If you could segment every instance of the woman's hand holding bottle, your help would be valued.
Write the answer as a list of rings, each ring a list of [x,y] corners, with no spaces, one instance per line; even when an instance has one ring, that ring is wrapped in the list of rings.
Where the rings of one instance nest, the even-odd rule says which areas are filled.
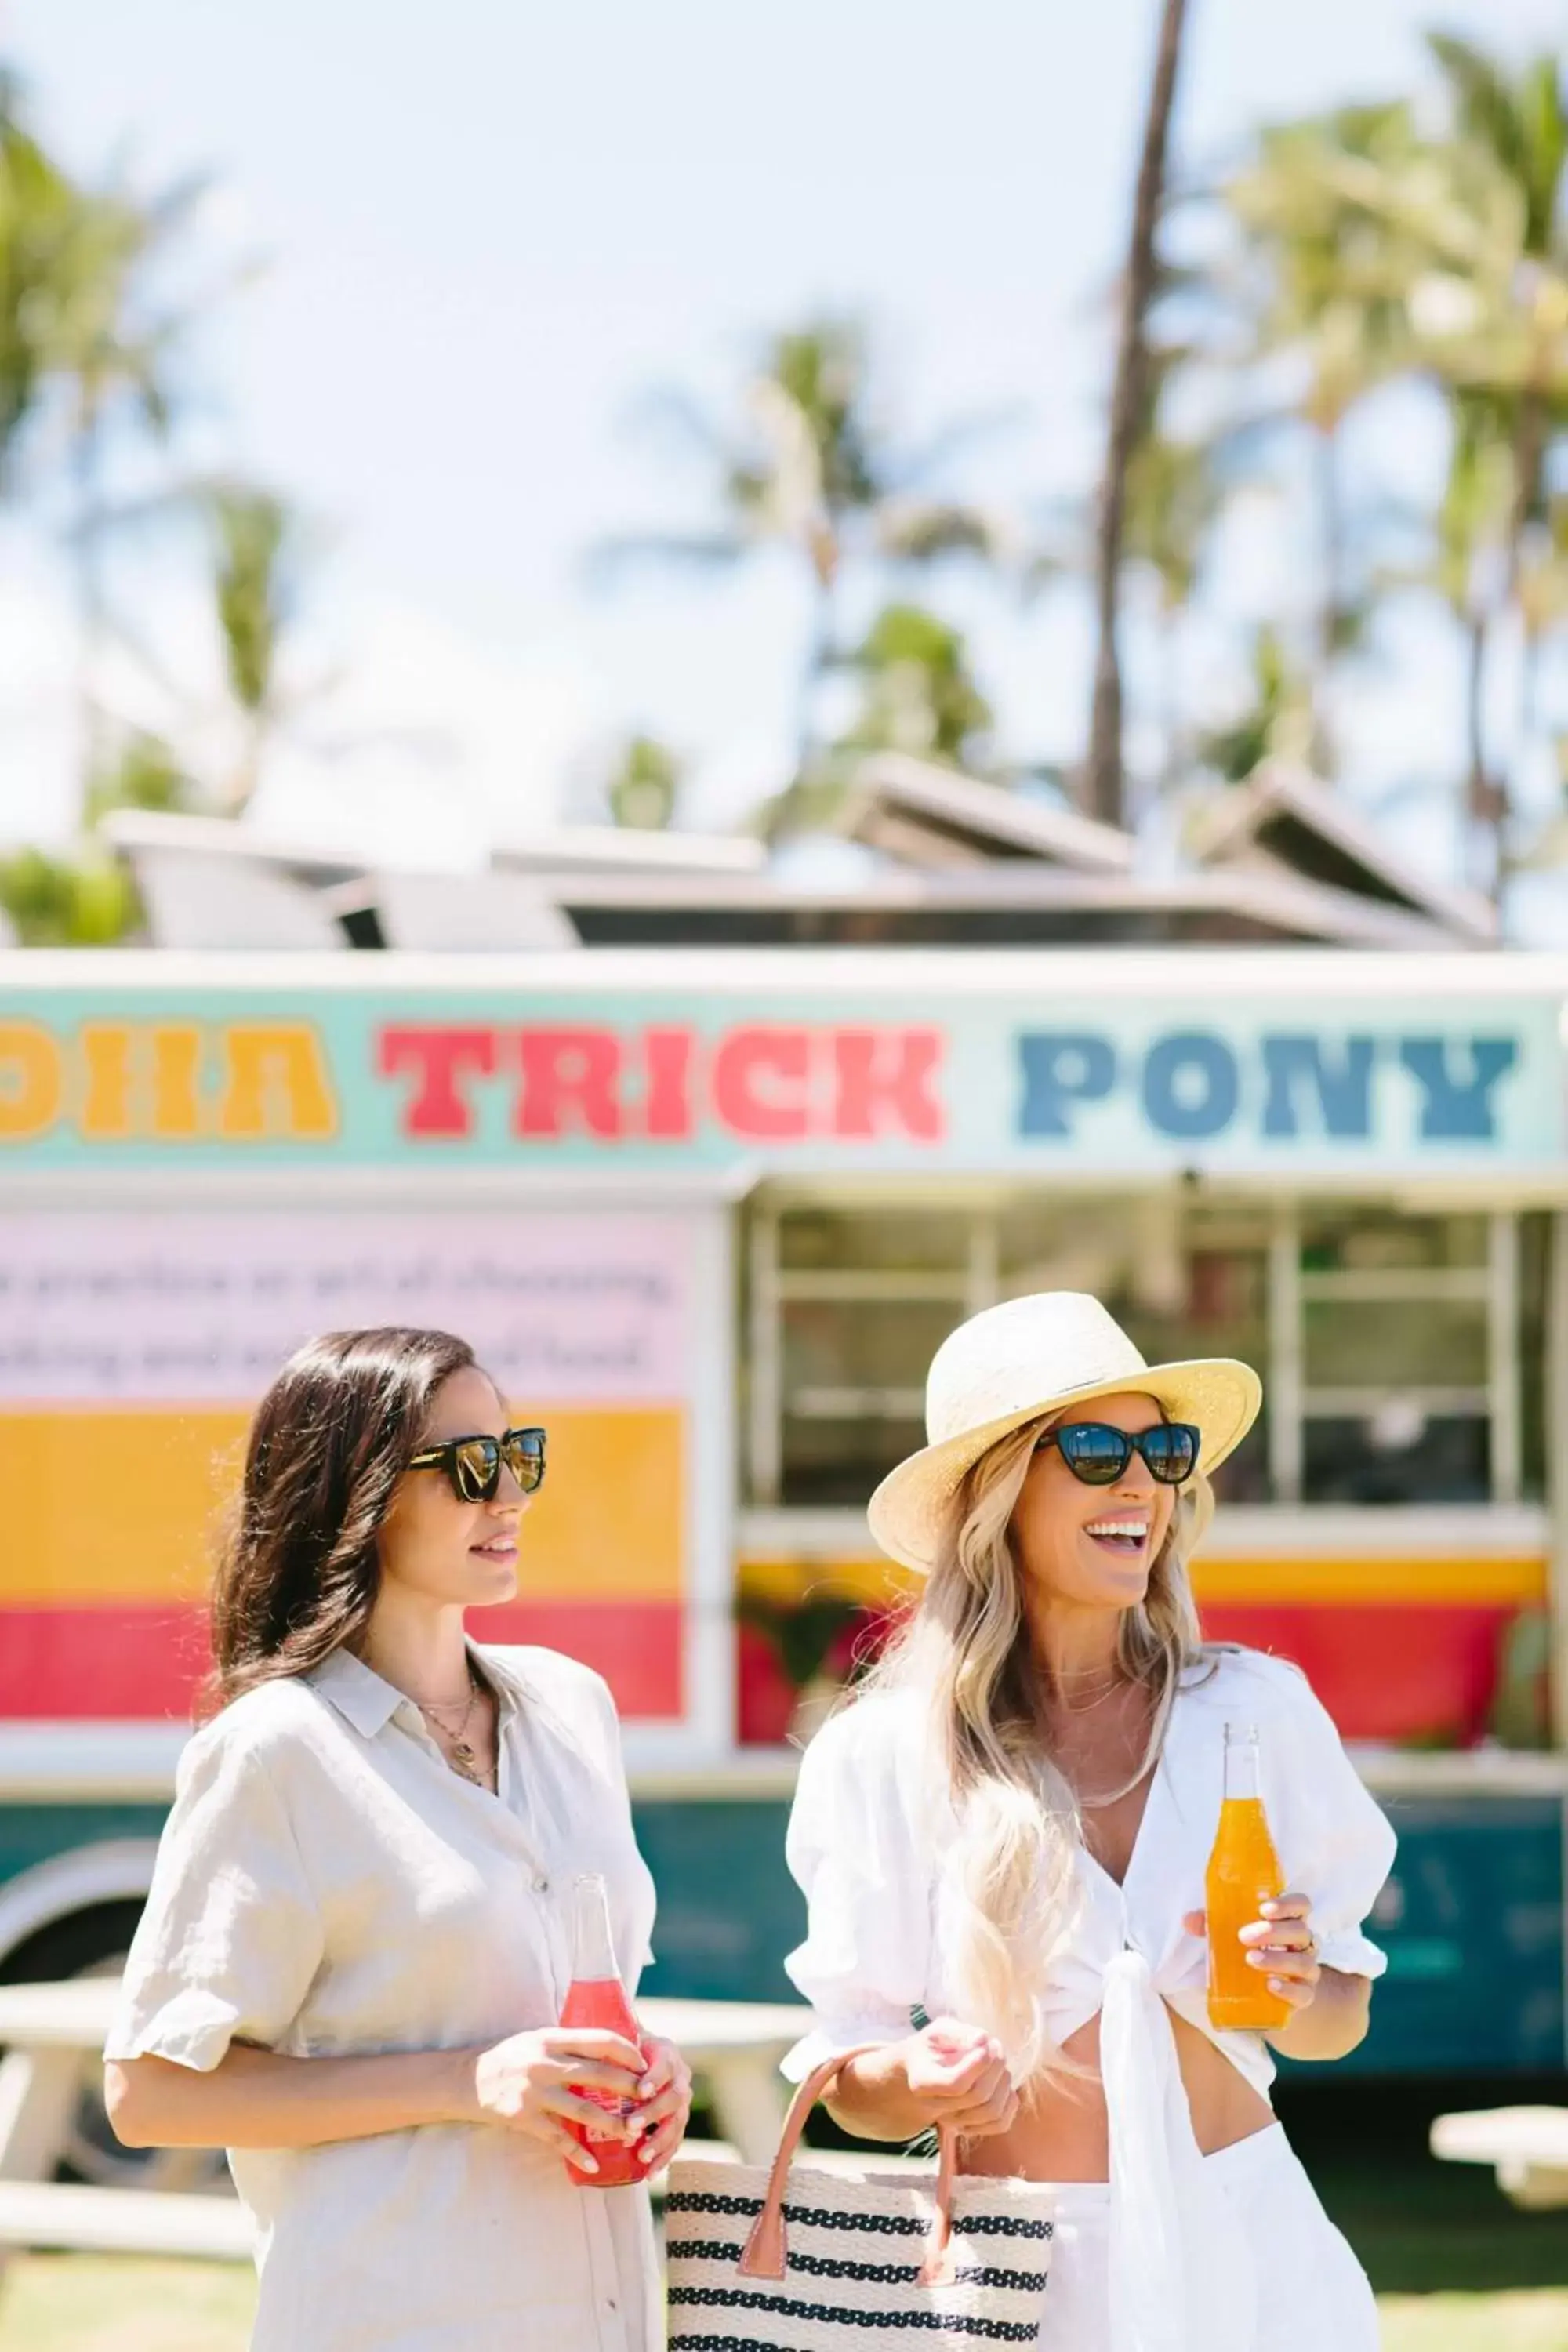
[[[650,2036],[644,2038],[648,2067],[639,2086],[639,2105],[630,2120],[640,2139],[637,2153],[639,2165],[647,2177],[661,2169],[673,2157],[684,2137],[691,2105],[692,2084],[690,2073],[678,2047],[670,2041]]]
[[[641,2100],[648,2069],[641,2050],[622,2036],[596,2029],[553,2026],[516,2034],[469,2059],[473,2106],[468,2119],[490,2122],[529,2135],[583,2170],[596,2170],[595,2160],[566,2130],[567,2120],[587,2129],[597,2139],[630,2141],[644,2130],[639,2108],[624,2116],[596,2104],[584,2094],[595,2090],[619,2102]]]
[[[1313,2004],[1322,1980],[1319,1940],[1310,1924],[1310,1898],[1290,1889],[1276,1898],[1264,1899],[1258,1906],[1261,1916],[1237,1930],[1237,1939],[1244,1948],[1247,1968],[1265,1974],[1268,1990],[1292,2013],[1299,2013]],[[1205,1937],[1209,1929],[1206,1911],[1195,1910],[1184,1916],[1184,1925],[1190,1934]]]

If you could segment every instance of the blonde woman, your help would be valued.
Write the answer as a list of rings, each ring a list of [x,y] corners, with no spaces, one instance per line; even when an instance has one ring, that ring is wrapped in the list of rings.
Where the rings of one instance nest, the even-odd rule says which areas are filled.
[[[1326,2216],[1269,2107],[1274,2050],[1315,2062],[1342,2057],[1366,2034],[1372,1982],[1385,1963],[1361,1927],[1390,1868],[1395,1843],[1303,1677],[1286,1663],[1201,1643],[1186,1563],[1211,1509],[1206,1478],[1252,1425],[1261,1397],[1255,1373],[1230,1360],[1148,1366],[1100,1305],[1075,1293],[1016,1299],[971,1319],[942,1345],[927,1385],[930,1444],[893,1472],[872,1498],[871,1527],[883,1549],[929,1579],[905,1633],[866,1695],[829,1724],[805,1754],[789,1835],[789,1863],[809,1902],[808,1937],[788,1964],[818,2023],[786,2067],[796,2077],[834,2051],[872,2044],[840,2074],[831,2110],[859,2136],[901,2142],[941,2124],[961,2134],[965,2169],[1058,2184],[1052,2267],[1039,2342],[1054,2352],[1367,2352],[1378,2332],[1365,2274]],[[1207,2017],[1203,1876],[1219,1814],[1226,1724],[1258,1727],[1266,1807],[1291,1890],[1241,1933],[1253,1966],[1289,2007],[1289,2024],[1268,2035],[1215,2030]]]

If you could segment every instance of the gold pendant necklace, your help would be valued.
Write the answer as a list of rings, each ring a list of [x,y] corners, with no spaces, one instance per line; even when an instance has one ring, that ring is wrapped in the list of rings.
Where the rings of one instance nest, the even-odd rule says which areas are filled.
[[[438,1720],[442,1707],[416,1700],[416,1705],[427,1722],[432,1722],[439,1744],[445,1741],[447,1759],[451,1769],[473,1785],[483,1787],[487,1786],[487,1777],[479,1770],[478,1755],[466,1735],[480,1695],[480,1684],[470,1669],[470,1687],[468,1702],[456,1730],[450,1730]]]

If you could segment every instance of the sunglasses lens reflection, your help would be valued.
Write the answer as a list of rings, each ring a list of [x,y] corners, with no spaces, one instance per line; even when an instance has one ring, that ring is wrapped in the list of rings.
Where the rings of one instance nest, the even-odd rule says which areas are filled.
[[[495,1491],[499,1477],[500,1450],[495,1439],[475,1438],[464,1442],[455,1452],[454,1461],[458,1488],[464,1499],[473,1502],[488,1499]]]
[[[1190,1476],[1195,1465],[1197,1450],[1196,1433],[1185,1424],[1167,1424],[1148,1433],[1144,1442],[1145,1457],[1153,1475],[1168,1483],[1180,1483]]]
[[[524,1493],[535,1492],[542,1482],[544,1472],[544,1439],[542,1431],[531,1430],[509,1433],[505,1443],[506,1459],[512,1475]]]
[[[1107,1424],[1086,1423],[1068,1427],[1060,1433],[1058,1443],[1063,1457],[1071,1471],[1084,1483],[1091,1485],[1111,1484],[1122,1474],[1129,1458],[1129,1444],[1122,1433]]]

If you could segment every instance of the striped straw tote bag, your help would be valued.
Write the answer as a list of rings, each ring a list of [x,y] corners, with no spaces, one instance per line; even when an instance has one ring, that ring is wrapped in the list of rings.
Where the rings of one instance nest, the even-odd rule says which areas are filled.
[[[678,2160],[671,2168],[665,2203],[669,2352],[891,2352],[892,2347],[975,2352],[986,2345],[1035,2345],[1040,2326],[1052,2240],[1052,2190],[1022,2181],[957,2176],[952,2136],[942,2134],[940,2158],[929,2176],[827,2173],[793,2163],[806,2116],[855,2050],[824,2063],[802,2084],[790,2108],[772,2170]]]

